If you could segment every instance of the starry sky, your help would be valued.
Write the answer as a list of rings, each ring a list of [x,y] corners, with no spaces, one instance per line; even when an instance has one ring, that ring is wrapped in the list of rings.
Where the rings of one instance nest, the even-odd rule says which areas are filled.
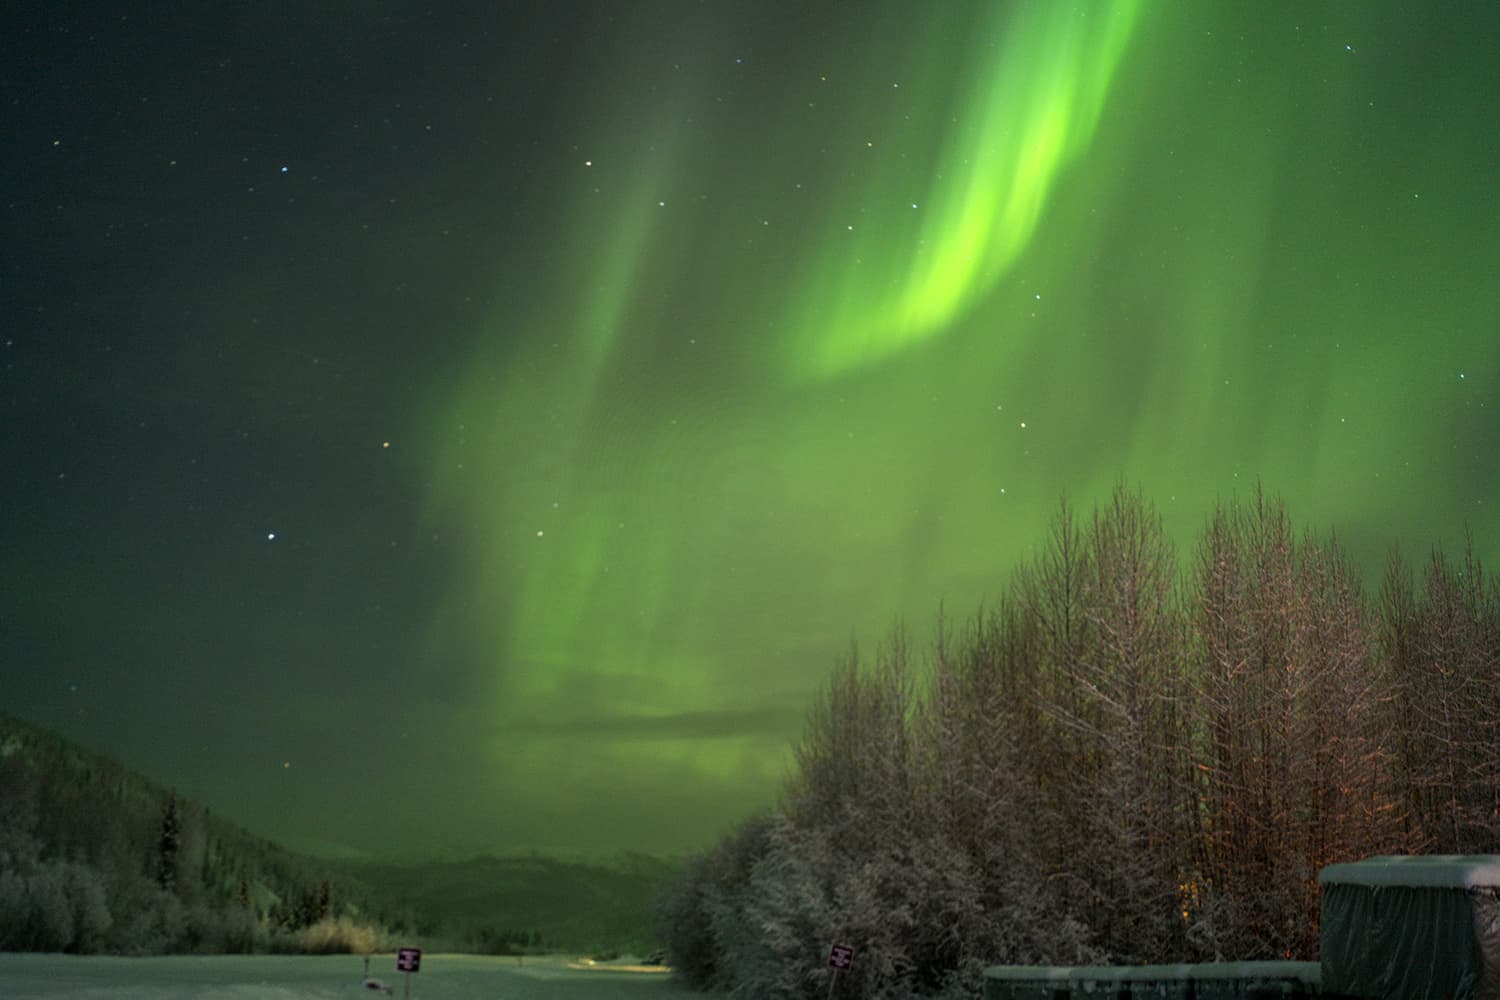
[[[1490,3],[1098,0],[461,4],[334,0],[318,3],[10,4],[0,16],[0,81],[5,137],[0,244],[0,708],[111,754],[260,832],[309,850],[415,857],[517,849],[678,851],[704,846],[737,819],[774,802],[810,697],[853,638],[870,648],[898,616],[923,637],[941,602],[959,617],[998,597],[1064,494],[1086,509],[1121,482],[1153,498],[1185,551],[1214,504],[1265,484],[1304,526],[1334,531],[1375,580],[1392,541],[1417,554],[1473,536],[1482,557],[1500,556],[1500,197],[1498,6]]]

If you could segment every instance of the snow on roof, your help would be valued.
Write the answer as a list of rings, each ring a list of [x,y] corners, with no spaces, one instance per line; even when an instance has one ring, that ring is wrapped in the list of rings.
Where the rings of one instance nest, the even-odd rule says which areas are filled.
[[[1324,885],[1337,884],[1385,887],[1469,889],[1483,887],[1500,888],[1500,855],[1415,855],[1411,856],[1375,856],[1360,861],[1330,865],[1319,871],[1319,882]]]

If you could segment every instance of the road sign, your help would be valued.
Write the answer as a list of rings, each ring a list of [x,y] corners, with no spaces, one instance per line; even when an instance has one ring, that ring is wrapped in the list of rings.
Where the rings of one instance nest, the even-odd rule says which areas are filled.
[[[828,960],[828,965],[837,970],[845,970],[851,967],[854,952],[852,947],[844,944],[834,944],[831,949]]]
[[[398,971],[410,973],[419,972],[422,951],[418,948],[400,948],[398,951],[396,967]]]

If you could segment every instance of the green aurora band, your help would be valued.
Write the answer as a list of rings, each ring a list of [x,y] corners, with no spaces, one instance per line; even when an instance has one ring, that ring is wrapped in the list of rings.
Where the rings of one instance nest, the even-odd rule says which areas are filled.
[[[984,24],[973,25],[958,6],[935,7],[933,18],[950,21],[928,37],[942,42],[922,56],[921,66],[941,66],[968,37],[967,72],[945,99],[915,120],[940,122],[944,107],[959,109],[937,138],[907,132],[898,121],[881,123],[881,145],[894,141],[904,149],[933,149],[936,158],[917,157],[917,184],[899,159],[872,172],[855,194],[860,204],[888,202],[890,190],[916,190],[920,197],[910,213],[866,236],[863,227],[849,226],[854,237],[823,244],[820,262],[810,269],[816,285],[797,301],[810,303],[791,352],[794,369],[827,376],[886,356],[943,331],[994,286],[1021,255],[1036,228],[1059,173],[1084,151],[1102,113],[1109,86],[1140,10],[1136,0],[1121,0],[1088,10],[1058,4],[992,5]]]
[[[997,596],[1065,493],[1085,509],[1119,480],[1145,490],[1185,548],[1214,503],[1263,481],[1305,526],[1331,527],[1373,574],[1390,541],[1419,553],[1471,530],[1485,555],[1496,546],[1496,330],[1500,328],[1500,234],[1488,171],[1500,157],[1494,130],[1464,126],[1497,82],[1475,26],[1402,18],[1402,5],[1378,2],[1309,15],[1298,6],[1101,3],[940,4],[916,17],[910,4],[860,5],[857,28],[828,11],[773,30],[712,9],[669,32],[645,17],[617,25],[618,43],[596,52],[533,192],[548,244],[498,277],[503,303],[469,365],[433,395],[430,525],[461,540],[470,560],[431,635],[431,656],[487,664],[467,708],[492,741],[497,786],[532,788],[523,807],[554,816],[639,769],[690,800],[751,808],[772,795],[810,693],[853,635],[871,641],[898,615],[922,633],[941,600],[958,616]],[[682,843],[700,843],[712,830],[682,828]]]

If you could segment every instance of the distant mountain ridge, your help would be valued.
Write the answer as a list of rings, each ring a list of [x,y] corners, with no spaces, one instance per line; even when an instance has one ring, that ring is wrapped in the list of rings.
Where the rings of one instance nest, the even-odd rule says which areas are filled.
[[[378,928],[380,932],[456,949],[495,952],[544,949],[641,950],[653,946],[651,900],[681,867],[677,862],[634,853],[584,860],[533,853],[426,863],[389,863],[308,857],[254,834],[113,760],[0,711],[0,949],[139,952],[240,951],[299,946],[276,940],[320,921],[343,919]],[[163,821],[168,809],[174,812],[176,844],[163,870]],[[321,941],[318,946],[337,951],[343,944]],[[368,944],[384,937],[358,937]]]
[[[477,951],[512,951],[523,936],[541,945],[592,951],[617,950],[644,953],[655,948],[653,900],[682,869],[682,862],[638,853],[624,853],[588,861],[533,853],[477,857],[468,860],[396,865],[339,861],[335,867],[362,883],[377,886],[384,895],[416,913],[435,915],[440,921],[434,930]]]

